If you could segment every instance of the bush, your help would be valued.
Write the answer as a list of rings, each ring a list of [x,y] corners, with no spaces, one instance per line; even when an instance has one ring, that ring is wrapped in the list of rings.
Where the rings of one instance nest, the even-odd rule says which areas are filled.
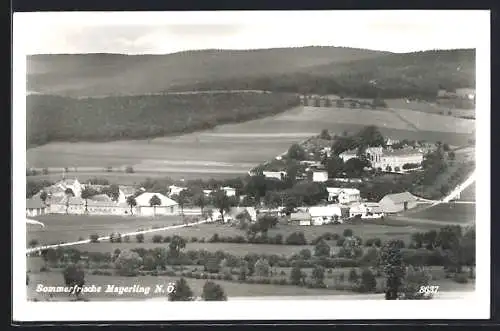
[[[170,243],[172,239],[173,238],[169,236],[165,236],[163,239],[163,242],[166,243]]]
[[[361,277],[361,283],[358,289],[360,292],[367,293],[375,291],[377,284],[377,282],[374,274],[368,269],[364,269],[362,272]]]
[[[144,241],[144,234],[140,233],[141,234],[137,234],[136,237],[136,241],[139,243],[143,243]],[[142,231],[144,230],[140,230],[138,231]]]
[[[127,166],[125,169],[125,173],[134,173],[134,168],[131,166]]]
[[[152,238],[152,242],[155,243],[161,243],[163,239],[163,237],[161,235],[157,234],[158,235],[154,235]]]
[[[192,237],[191,239],[191,243],[192,242],[194,243],[198,241],[198,238],[196,237]]]
[[[89,238],[90,238],[90,242],[93,243],[97,243],[99,242],[98,237],[99,239],[99,235],[97,234],[91,234]]]
[[[33,239],[29,241],[29,247],[36,247],[39,243],[40,242],[36,239]]]
[[[346,229],[343,231],[343,235],[344,239],[346,237],[352,237],[353,235],[353,230],[351,229]]]
[[[295,232],[291,234],[286,238],[285,243],[288,245],[307,245],[307,240],[306,240],[303,232]]]

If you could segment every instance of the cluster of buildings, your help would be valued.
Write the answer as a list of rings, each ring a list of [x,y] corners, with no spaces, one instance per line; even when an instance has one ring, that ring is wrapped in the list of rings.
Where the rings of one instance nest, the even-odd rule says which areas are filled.
[[[295,224],[302,225],[319,225],[341,223],[347,219],[359,218],[365,220],[376,219],[380,219],[389,214],[393,214],[405,211],[416,207],[419,199],[408,192],[386,195],[378,202],[368,202],[361,199],[359,190],[352,188],[327,188],[328,192],[328,205],[305,208],[300,208],[296,213],[292,213],[290,217],[290,221]]]
[[[422,163],[424,156],[424,152],[420,149],[410,147],[399,149],[395,149],[379,147],[368,147],[365,152],[365,154],[370,161],[373,169],[380,169],[384,171],[403,171],[403,166],[406,164],[416,164],[420,165]],[[358,157],[357,150],[350,150],[344,152],[339,155],[345,163],[350,159]]]

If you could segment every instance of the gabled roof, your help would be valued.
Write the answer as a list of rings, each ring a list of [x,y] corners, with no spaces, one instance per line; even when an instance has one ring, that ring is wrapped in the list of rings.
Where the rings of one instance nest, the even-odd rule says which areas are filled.
[[[401,192],[403,193],[389,194],[383,197],[380,201],[381,202],[384,200],[391,200],[394,204],[398,204],[403,203],[406,201],[410,202],[411,201],[415,201],[418,199],[410,193],[408,192]]]
[[[145,192],[136,197],[137,206],[150,206],[149,202],[154,195],[156,195],[161,201],[161,205],[159,206],[174,206],[179,204],[175,201],[171,199],[160,193],[149,192]]]
[[[41,199],[37,198],[33,198],[31,199],[27,199],[26,202],[26,209],[36,209],[45,208],[45,205]]]
[[[311,220],[311,216],[309,213],[305,212],[299,212],[295,213],[291,213],[290,219],[292,220],[299,221],[309,221]]]

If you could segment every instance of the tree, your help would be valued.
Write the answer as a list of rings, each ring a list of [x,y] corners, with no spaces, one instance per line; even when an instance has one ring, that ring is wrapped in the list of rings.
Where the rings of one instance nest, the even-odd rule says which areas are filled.
[[[377,127],[373,125],[370,125],[365,127],[357,134],[358,142],[361,146],[366,147],[378,147],[380,146],[385,147],[385,139]]]
[[[258,219],[257,223],[259,231],[263,233],[263,234],[267,234],[268,230],[276,226],[278,222],[278,220],[276,216],[268,215],[264,215]]]
[[[403,264],[403,259],[399,243],[397,243],[393,240],[391,240],[382,247],[380,257],[380,265],[382,268],[386,278],[385,291],[385,296],[386,300],[397,300],[399,295],[405,274],[405,270]]]
[[[114,262],[115,266],[117,270],[119,275],[126,276],[136,276],[141,265],[143,261],[141,257],[137,252],[128,250],[122,250]]]
[[[160,199],[157,195],[153,195],[149,201],[150,206],[153,207],[154,211],[154,216],[156,216],[156,207],[161,205],[161,203],[162,203]]]
[[[449,151],[448,154],[448,159],[452,161],[455,160],[455,152],[453,151]]]
[[[137,206],[137,202],[134,196],[130,196],[128,197],[127,197],[126,201],[130,208],[130,212],[132,216],[133,214],[133,208]]]
[[[33,239],[29,241],[29,247],[36,247],[39,243],[37,239]]]
[[[313,280],[314,278],[315,284],[316,286],[320,286],[324,285],[324,276],[325,278],[324,272],[324,268],[320,266],[316,266],[313,270],[312,275]]]
[[[289,149],[287,153],[288,158],[295,160],[302,161],[300,160],[305,160],[306,156],[306,153],[304,149],[298,144],[293,144]]]
[[[431,280],[431,276],[429,272],[422,268],[417,268],[410,266],[404,278],[403,283],[401,289],[402,294],[401,299],[411,300],[426,299],[431,298],[428,293],[419,293],[422,287],[430,285]]]
[[[204,284],[202,294],[202,299],[205,301],[226,301],[227,297],[223,289],[220,285],[210,281],[208,281]]]
[[[353,230],[351,229],[345,229],[343,232],[343,237],[352,237],[353,235]]]
[[[139,243],[143,243],[144,241],[144,234],[140,233],[138,234],[136,234],[136,241]]]
[[[362,176],[365,167],[369,167],[371,166],[370,161],[366,160],[368,159],[355,157],[351,158],[345,162],[343,168],[345,173],[350,177],[358,177]]]
[[[297,266],[296,266],[292,268],[290,275],[290,279],[292,284],[295,285],[302,285],[305,283],[305,279],[306,275],[302,272],[301,268]]]
[[[75,288],[74,292],[78,297],[81,292],[82,288],[85,283],[85,275],[83,267],[79,265],[75,264],[71,264],[64,269],[63,272],[64,281],[66,286]],[[72,294],[70,291],[70,295]]]
[[[320,139],[327,140],[331,140],[331,137],[327,129],[323,129],[320,134]]]
[[[225,223],[224,218],[224,213],[230,212],[229,211],[232,205],[232,202],[223,190],[219,190],[214,193],[214,197],[213,202],[215,207],[216,207],[220,214],[222,223]]]
[[[168,300],[171,301],[191,301],[194,299],[194,295],[187,282],[184,278],[180,278],[176,283],[174,291],[168,294]]]
[[[260,259],[258,260],[257,260],[254,267],[255,273],[257,276],[264,277],[268,277],[269,275],[270,267],[269,262],[265,259]]]
[[[75,195],[72,189],[70,188],[66,188],[65,190],[65,194],[66,196],[70,196],[74,197]]]
[[[315,256],[320,257],[330,257],[330,247],[324,240],[320,240],[315,247]]]
[[[307,243],[306,239],[303,232],[295,232],[293,233],[292,233],[286,238],[285,243],[288,245],[306,245]]]
[[[125,173],[134,173],[134,168],[131,166],[127,166],[125,169]]]
[[[181,190],[177,196],[173,197],[174,200],[176,200],[181,210],[181,214],[183,218],[184,216],[184,207],[185,205],[188,201],[188,194],[187,190]]]
[[[43,202],[45,204],[48,197],[48,196],[47,192],[43,191],[40,194],[40,198]]]
[[[94,192],[93,191],[93,190],[88,187],[86,187],[82,190],[81,194],[81,198],[85,200],[85,213],[88,213],[88,199],[92,197]]]
[[[186,247],[186,241],[184,238],[177,235],[174,235],[172,238],[171,242],[169,244],[169,252],[175,256],[178,256],[180,251]]]
[[[364,268],[361,274],[361,282],[359,290],[366,293],[368,292],[372,292],[376,289],[377,283],[375,276],[371,270]]]
[[[356,271],[356,269],[352,268],[349,273],[348,277],[348,281],[352,284],[356,286],[359,280],[359,276]]]
[[[330,156],[332,157],[327,158],[324,160],[323,165],[325,166],[328,173],[328,177],[331,178],[335,178],[344,171],[344,162],[342,158],[335,154],[334,154]]]
[[[204,208],[207,204],[207,200],[203,192],[196,195],[195,194],[194,200],[194,204],[199,207],[200,207],[201,213],[202,215],[204,211]]]

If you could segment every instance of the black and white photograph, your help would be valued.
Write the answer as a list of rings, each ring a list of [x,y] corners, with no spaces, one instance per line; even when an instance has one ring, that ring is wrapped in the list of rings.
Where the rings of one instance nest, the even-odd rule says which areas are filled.
[[[13,318],[19,321],[131,320],[456,319],[489,318],[490,310],[490,11],[472,10],[328,11],[110,12],[40,12],[13,14]]]

